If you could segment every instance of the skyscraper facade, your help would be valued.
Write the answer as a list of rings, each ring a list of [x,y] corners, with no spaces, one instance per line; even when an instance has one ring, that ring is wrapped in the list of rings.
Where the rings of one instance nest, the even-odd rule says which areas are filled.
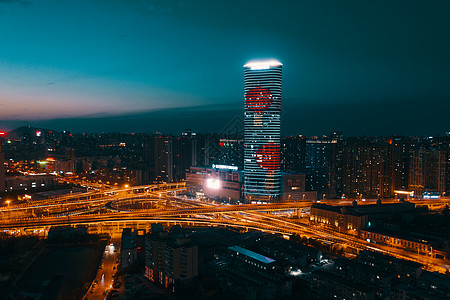
[[[256,201],[274,201],[280,198],[281,190],[281,176],[280,163],[281,159],[280,148],[280,126],[282,73],[282,64],[278,61],[274,60],[253,61],[244,65],[244,81],[245,97],[244,120],[244,197],[247,202]]]

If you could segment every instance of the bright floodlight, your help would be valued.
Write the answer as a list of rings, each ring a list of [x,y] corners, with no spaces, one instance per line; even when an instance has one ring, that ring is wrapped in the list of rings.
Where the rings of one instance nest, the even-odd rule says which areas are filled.
[[[212,178],[209,178],[206,180],[206,184],[208,188],[219,189],[220,187],[220,180]]]
[[[269,69],[269,68],[282,65],[282,63],[277,60],[273,59],[270,59],[266,60],[255,60],[251,61],[244,65],[244,67],[250,68],[252,70],[258,70]]]

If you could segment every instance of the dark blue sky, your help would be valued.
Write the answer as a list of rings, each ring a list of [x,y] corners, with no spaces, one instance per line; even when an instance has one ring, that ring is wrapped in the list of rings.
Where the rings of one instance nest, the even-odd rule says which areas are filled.
[[[421,1],[257,1],[85,0],[0,0],[0,127],[7,129],[20,125],[50,126],[54,129],[92,132],[109,131],[148,132],[159,131],[177,133],[188,127],[200,132],[220,131],[232,120],[241,116],[243,107],[243,64],[254,58],[275,58],[283,62],[283,133],[288,134],[320,134],[339,129],[347,135],[436,134],[450,130],[447,120],[450,92],[450,0]]]

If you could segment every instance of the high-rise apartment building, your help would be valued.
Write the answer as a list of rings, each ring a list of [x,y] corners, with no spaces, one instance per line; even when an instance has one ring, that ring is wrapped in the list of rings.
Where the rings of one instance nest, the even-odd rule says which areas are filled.
[[[306,169],[306,189],[312,191],[317,191],[319,198],[336,198],[336,173],[337,169],[336,162],[336,153],[338,140],[326,137],[322,138],[308,139],[306,142],[305,161]]]
[[[146,252],[145,275],[149,280],[172,293],[176,292],[191,284],[198,277],[198,246],[191,243],[190,239],[186,238],[182,235],[167,232],[161,230],[156,233],[152,224],[152,233],[146,236]]]
[[[409,190],[414,191],[414,195],[418,197],[422,196],[423,192],[436,192],[441,195],[446,191],[445,178],[446,169],[445,171],[447,157],[445,151],[431,150],[415,150],[410,152],[410,159],[409,182]]]
[[[198,152],[197,134],[187,130],[181,136],[175,136],[158,134],[149,136],[144,139],[143,150],[143,157],[146,168],[146,182],[177,182],[185,179],[185,174],[189,172],[189,168],[198,164]]]
[[[305,167],[306,145],[306,137],[300,136],[285,136],[281,138],[281,166],[282,170],[286,172],[301,173],[305,173]]]
[[[349,138],[344,142],[341,160],[343,168],[342,173],[342,180],[343,193],[348,198],[382,198],[394,196],[394,175],[393,170],[394,166],[394,162],[392,154],[392,146],[383,140],[379,140],[365,137],[367,138]]]
[[[282,64],[278,61],[274,60],[253,61],[244,65],[244,81],[245,97],[244,120],[244,196],[246,201],[273,201],[280,198],[281,191],[281,173],[280,166],[281,156],[280,152],[281,98],[282,74]]]
[[[198,154],[197,147],[197,134],[188,129],[180,136],[172,137],[172,146],[173,154],[172,152],[173,168],[173,181],[179,181],[185,179],[186,174],[189,170],[191,166],[196,166],[198,161],[197,154]]]
[[[173,144],[172,137],[168,136],[155,136],[155,175],[156,181],[161,182],[173,182]]]
[[[5,177],[4,160],[4,155],[1,151],[1,144],[0,147],[0,192],[4,192],[5,190]]]

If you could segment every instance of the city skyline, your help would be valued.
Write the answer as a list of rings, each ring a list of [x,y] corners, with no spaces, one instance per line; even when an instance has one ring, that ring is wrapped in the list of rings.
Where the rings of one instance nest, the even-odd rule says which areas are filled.
[[[431,300],[450,299],[450,129],[448,119],[450,109],[449,0],[312,1],[108,0],[0,0],[0,299],[168,299],[267,299],[302,299]]]
[[[220,132],[224,125],[242,115],[242,75],[239,67],[252,58],[276,58],[287,64],[282,111],[282,134],[321,135],[337,129],[349,135],[381,135],[400,134],[435,135],[448,131],[445,118],[450,92],[446,82],[449,73],[448,40],[444,38],[449,21],[446,17],[448,2],[438,1],[428,5],[419,1],[391,3],[386,1],[372,5],[352,1],[338,4],[326,1],[319,3],[280,3],[274,7],[267,2],[259,2],[257,7],[251,2],[234,6],[229,3],[158,1],[141,1],[130,4],[124,1],[95,2],[47,1],[0,1],[0,31],[4,45],[0,50],[0,90],[0,130],[9,130],[25,124],[76,132],[106,132],[110,131],[137,132],[163,131],[177,134],[187,127],[199,132]],[[271,16],[262,23],[259,16]],[[297,114],[305,117],[298,121]]]

